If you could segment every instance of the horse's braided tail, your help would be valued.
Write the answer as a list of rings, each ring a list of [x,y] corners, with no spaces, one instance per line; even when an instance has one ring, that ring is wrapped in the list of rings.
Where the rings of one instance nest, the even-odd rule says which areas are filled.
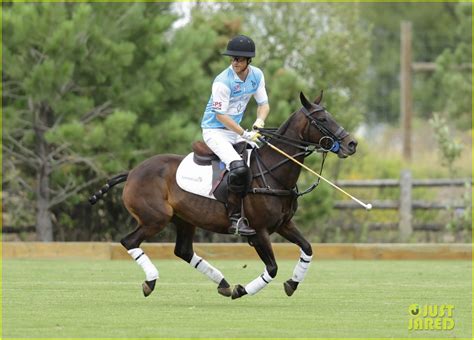
[[[114,177],[108,180],[106,184],[97,192],[89,198],[89,202],[92,206],[93,205],[106,194],[109,190],[109,189],[118,184],[126,181],[128,177],[128,171],[127,173],[121,174]]]

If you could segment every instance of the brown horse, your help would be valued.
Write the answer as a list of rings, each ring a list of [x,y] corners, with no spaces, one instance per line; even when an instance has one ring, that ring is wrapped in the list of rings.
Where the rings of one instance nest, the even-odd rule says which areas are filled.
[[[143,292],[146,297],[153,291],[159,272],[139,247],[142,242],[152,237],[161,231],[171,222],[176,226],[177,235],[174,253],[216,283],[220,294],[236,299],[246,294],[253,295],[266,286],[277,275],[277,267],[269,235],[276,232],[289,241],[300,247],[301,255],[292,277],[284,283],[285,292],[290,297],[306,274],[312,257],[312,249],[310,244],[302,235],[292,220],[296,210],[298,194],[295,188],[301,170],[299,166],[274,151],[266,144],[251,153],[251,167],[253,175],[251,190],[244,199],[244,212],[256,234],[248,237],[249,244],[254,247],[265,266],[264,273],[245,286],[237,285],[232,290],[220,271],[193,252],[193,240],[196,227],[218,233],[227,234],[230,223],[223,203],[184,191],[176,183],[176,173],[178,166],[184,157],[180,155],[168,154],[157,155],[143,162],[128,173],[114,177],[97,193],[89,199],[92,205],[111,187],[121,182],[127,181],[123,191],[123,201],[128,211],[138,221],[138,227],[122,239],[121,243],[143,269],[147,277],[143,285]],[[301,92],[300,99],[303,107],[292,114],[286,122],[274,133],[264,129],[260,133],[269,136],[272,143],[301,162],[313,151],[327,152],[333,146],[337,144],[337,148],[332,150],[342,159],[355,153],[357,143],[332,117],[320,103],[322,96],[322,91],[314,103],[309,102]],[[325,142],[330,141],[330,147],[322,147]]]

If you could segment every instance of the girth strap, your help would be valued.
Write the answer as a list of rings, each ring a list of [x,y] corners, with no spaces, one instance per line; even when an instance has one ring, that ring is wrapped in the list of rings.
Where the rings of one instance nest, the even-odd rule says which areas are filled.
[[[278,196],[296,196],[297,194],[296,190],[295,189],[287,190],[282,189],[262,188],[253,188],[249,191],[254,194],[260,194]]]

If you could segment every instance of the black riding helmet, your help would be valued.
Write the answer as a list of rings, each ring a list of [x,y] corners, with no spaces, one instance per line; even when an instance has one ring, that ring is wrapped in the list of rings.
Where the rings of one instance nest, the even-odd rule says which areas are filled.
[[[230,40],[227,45],[227,49],[222,54],[227,56],[240,57],[245,57],[250,58],[255,57],[255,45],[252,39],[244,35],[238,35]]]

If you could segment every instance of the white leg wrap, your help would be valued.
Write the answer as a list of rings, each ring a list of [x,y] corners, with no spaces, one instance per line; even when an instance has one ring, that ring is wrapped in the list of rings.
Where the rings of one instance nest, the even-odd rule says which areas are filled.
[[[300,258],[297,264],[294,269],[292,280],[296,282],[302,282],[304,279],[309,268],[311,262],[312,256],[307,255],[300,249],[301,253]]]
[[[224,277],[222,273],[216,268],[211,265],[205,260],[198,256],[194,253],[192,258],[190,262],[190,265],[206,276],[214,282],[218,284],[219,284]]]
[[[265,269],[262,275],[252,281],[245,286],[245,289],[249,295],[253,295],[260,291],[262,289],[269,283],[274,279],[270,276],[265,267]]]
[[[149,258],[143,251],[141,248],[136,248],[128,250],[128,252],[131,256],[137,263],[137,264],[141,266],[146,275],[146,279],[147,281],[151,281],[155,280],[159,278],[159,273],[157,269],[152,263]]]

